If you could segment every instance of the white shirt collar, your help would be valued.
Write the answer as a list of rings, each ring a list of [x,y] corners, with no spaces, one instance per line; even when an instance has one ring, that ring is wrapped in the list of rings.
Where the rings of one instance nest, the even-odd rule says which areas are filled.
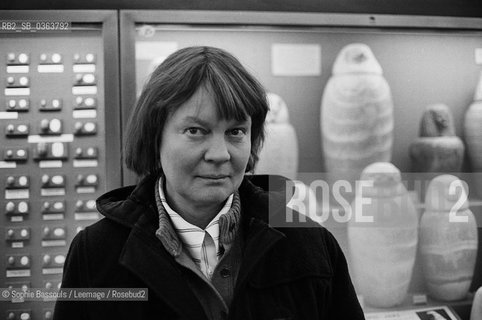
[[[222,215],[227,213],[231,207],[234,198],[234,194],[231,194],[226,201],[223,207],[207,226],[204,230],[188,222],[180,215],[171,208],[167,202],[164,191],[164,178],[162,177],[159,181],[159,186],[158,184],[160,198],[163,205],[172,222],[174,229],[187,249],[191,252],[191,249],[200,250],[206,231],[214,241],[216,252],[219,252],[219,219]]]

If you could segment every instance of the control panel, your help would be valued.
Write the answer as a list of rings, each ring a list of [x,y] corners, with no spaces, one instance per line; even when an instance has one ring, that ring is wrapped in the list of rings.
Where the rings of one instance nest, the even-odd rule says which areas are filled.
[[[106,146],[104,82],[104,56],[101,28],[94,30],[79,30],[61,34],[0,34],[0,261],[0,288],[58,288],[61,283],[63,267],[70,243],[75,235],[82,229],[100,218],[96,208],[95,199],[106,190]],[[0,319],[52,319],[54,306],[54,301],[20,301],[0,302]]]

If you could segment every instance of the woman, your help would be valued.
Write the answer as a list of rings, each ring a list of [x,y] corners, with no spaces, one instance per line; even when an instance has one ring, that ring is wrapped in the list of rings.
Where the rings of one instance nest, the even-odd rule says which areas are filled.
[[[154,71],[144,89],[134,110],[128,127],[125,153],[127,166],[143,178],[139,185],[114,190],[97,199],[97,208],[105,218],[79,233],[72,243],[64,269],[63,288],[148,288],[148,301],[83,302],[73,301],[58,301],[55,312],[56,319],[228,319],[364,319],[349,276],[345,259],[335,239],[325,228],[274,228],[269,225],[268,214],[285,214],[284,188],[268,191],[268,178],[245,174],[254,168],[259,150],[264,138],[264,122],[268,108],[264,90],[233,56],[220,49],[208,47],[190,47],[178,51],[170,56]]]

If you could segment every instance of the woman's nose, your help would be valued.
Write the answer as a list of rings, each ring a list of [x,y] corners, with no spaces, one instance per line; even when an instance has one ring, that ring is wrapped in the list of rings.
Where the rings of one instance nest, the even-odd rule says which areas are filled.
[[[221,162],[230,161],[230,154],[228,148],[227,142],[225,140],[224,136],[222,137],[214,137],[210,140],[206,151],[204,157],[206,161]]]

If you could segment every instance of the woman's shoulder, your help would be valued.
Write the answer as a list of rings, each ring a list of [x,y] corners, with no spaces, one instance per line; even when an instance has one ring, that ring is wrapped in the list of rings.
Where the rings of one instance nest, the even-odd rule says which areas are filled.
[[[106,252],[110,253],[121,250],[130,232],[130,229],[107,218],[102,218],[102,219],[89,226],[86,227],[75,236],[72,242],[71,248],[81,248],[87,251],[91,254],[100,253],[102,256]]]

